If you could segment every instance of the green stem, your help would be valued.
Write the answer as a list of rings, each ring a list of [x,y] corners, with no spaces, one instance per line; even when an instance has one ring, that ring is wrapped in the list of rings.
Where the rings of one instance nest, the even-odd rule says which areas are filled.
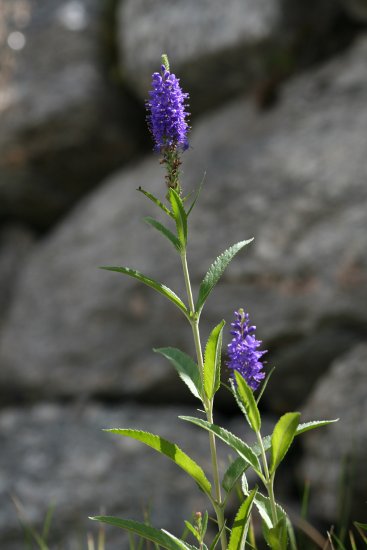
[[[267,459],[266,454],[261,435],[260,431],[256,432],[259,445],[260,445],[263,467],[264,467],[265,479],[263,479],[268,495],[270,503],[273,527],[277,525],[278,521],[278,517],[275,498],[274,493],[274,480],[275,472],[270,474]]]
[[[265,484],[268,494],[270,502],[273,524],[275,526],[278,520],[277,515],[276,504],[275,500],[273,487],[274,479],[274,474],[270,475],[268,465],[266,454],[261,435],[260,431],[256,433],[261,452],[262,461],[265,475]]]
[[[202,383],[203,402],[208,422],[213,423],[213,399],[209,401],[205,395],[204,386],[204,366],[199,327],[199,319],[195,317],[195,309],[192,292],[190,279],[187,262],[186,251],[184,250],[181,255],[182,264],[190,312],[191,324],[200,374]],[[209,440],[213,475],[215,490],[215,508],[218,524],[218,528],[221,532],[221,546],[222,550],[227,550],[227,541],[225,529],[219,473],[215,437],[213,433],[209,431]]]

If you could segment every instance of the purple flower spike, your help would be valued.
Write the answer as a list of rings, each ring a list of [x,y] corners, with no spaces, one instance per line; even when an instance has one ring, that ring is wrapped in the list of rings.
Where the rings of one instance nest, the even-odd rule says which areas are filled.
[[[235,312],[235,322],[231,323],[232,330],[230,332],[233,338],[228,347],[228,356],[227,367],[232,370],[231,374],[234,379],[234,371],[239,372],[246,381],[251,389],[256,390],[259,385],[261,380],[265,378],[265,373],[262,371],[263,365],[260,359],[266,352],[266,350],[257,350],[262,342],[256,339],[255,334],[256,327],[249,324],[249,316],[242,308]]]
[[[149,92],[150,98],[146,103],[148,111],[147,121],[155,143],[155,150],[162,152],[169,148],[186,150],[189,146],[187,136],[189,128],[186,118],[189,114],[186,110],[188,94],[182,92],[178,78],[163,65],[161,67],[161,73],[154,73],[152,76],[152,90]]]

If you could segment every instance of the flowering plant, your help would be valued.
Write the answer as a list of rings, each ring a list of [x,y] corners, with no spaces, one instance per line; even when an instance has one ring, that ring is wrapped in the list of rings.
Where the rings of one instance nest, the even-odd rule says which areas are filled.
[[[154,140],[155,148],[162,156],[161,160],[166,169],[167,196],[165,203],[146,190],[138,189],[173,222],[175,231],[150,216],[145,221],[171,242],[180,258],[187,295],[187,303],[165,285],[127,267],[104,267],[104,269],[133,277],[161,294],[180,310],[191,327],[196,353],[195,360],[181,350],[169,347],[156,350],[169,361],[195,397],[201,402],[206,417],[182,416],[182,420],[192,423],[208,432],[213,485],[201,467],[175,444],[151,433],[133,429],[109,429],[114,433],[140,441],[171,459],[192,478],[207,497],[216,517],[216,534],[211,542],[207,540],[208,513],[196,515],[193,523],[186,522],[187,527],[197,541],[197,547],[166,531],[135,521],[106,516],[98,516],[93,519],[123,528],[169,550],[212,550],[220,545],[222,550],[238,550],[255,546],[249,532],[252,511],[256,508],[262,520],[263,534],[268,546],[274,550],[284,550],[289,546],[295,548],[295,537],[287,514],[276,501],[274,493],[274,481],[277,469],[287,453],[295,436],[307,431],[334,421],[318,421],[300,424],[300,412],[285,413],[276,424],[272,434],[264,437],[261,432],[261,418],[258,405],[271,373],[266,378],[262,358],[266,351],[260,349],[261,343],[255,336],[255,327],[250,325],[249,315],[242,309],[236,310],[231,332],[233,338],[228,347],[227,366],[230,372],[230,389],[247,422],[256,435],[257,443],[251,446],[227,430],[214,423],[213,413],[215,396],[221,384],[222,336],[225,324],[224,319],[212,330],[203,353],[199,329],[199,322],[206,300],[234,256],[251,243],[253,239],[244,240],[230,247],[215,260],[202,280],[196,301],[193,296],[187,260],[188,230],[189,216],[197,201],[200,191],[200,187],[189,205],[189,197],[183,194],[180,181],[181,154],[188,148],[188,134],[189,130],[187,106],[188,95],[182,92],[179,81],[170,70],[167,56],[162,56],[161,71],[153,74],[150,98],[147,102],[147,121]],[[235,451],[236,457],[220,480],[216,445],[217,438]],[[226,519],[226,503],[239,480],[241,481],[242,501],[232,525]],[[257,486],[250,490],[245,473],[251,469],[256,473],[266,493],[261,492]]]

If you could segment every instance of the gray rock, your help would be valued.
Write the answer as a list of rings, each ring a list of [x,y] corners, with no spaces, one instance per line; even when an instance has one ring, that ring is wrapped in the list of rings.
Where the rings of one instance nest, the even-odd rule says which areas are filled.
[[[279,83],[290,73],[322,56],[326,38],[340,8],[335,0],[230,0],[224,3],[219,0],[168,0],[157,2],[150,0],[124,0],[119,2],[118,19],[118,38],[121,72],[125,80],[142,98],[146,98],[152,72],[159,70],[161,53],[166,52],[171,60],[173,71],[181,77],[182,85],[192,96],[191,111],[194,115],[208,110],[235,95],[251,92],[260,106],[266,107],[274,101]]]
[[[196,211],[191,215],[189,259],[195,292],[204,273],[216,255],[233,243],[253,236],[256,240],[233,262],[204,310],[202,337],[223,317],[229,322],[234,309],[242,306],[249,311],[268,350],[268,364],[278,366],[268,389],[269,406],[280,411],[300,404],[333,359],[366,337],[366,207],[367,197],[366,176],[367,127],[365,66],[367,39],[362,39],[349,52],[324,67],[294,80],[285,88],[279,109],[259,115],[250,102],[236,101],[198,124],[191,138],[192,149],[184,155],[184,182],[187,191],[197,185],[206,169],[208,178]],[[150,351],[152,347],[172,345],[194,354],[190,328],[179,311],[155,292],[120,274],[98,271],[96,265],[127,265],[162,281],[184,296],[184,287],[174,250],[140,220],[144,215],[154,215],[154,206],[135,190],[140,184],[163,198],[163,171],[156,157],[148,160],[107,180],[100,189],[77,208],[33,253],[23,271],[17,295],[4,328],[0,346],[0,386],[3,392],[22,391],[26,394],[71,395],[87,394],[129,396],[143,395],[149,399],[180,399],[182,391],[170,366]]]
[[[121,72],[142,98],[146,98],[152,72],[159,70],[161,53],[166,52],[173,63],[172,70],[181,76],[183,86],[189,90],[194,98],[192,109],[196,112],[203,108],[207,108],[231,94],[248,89],[248,81],[264,74],[266,62],[264,52],[278,27],[280,13],[278,0],[234,0],[224,3],[219,0],[201,0],[201,2],[182,0],[154,2],[150,0],[125,0],[120,3],[118,32]]]
[[[340,418],[339,422],[325,428],[311,432],[302,436],[304,445],[305,456],[302,463],[301,475],[311,482],[311,496],[310,509],[313,513],[328,521],[335,521],[343,506],[350,507],[350,516],[352,520],[362,521],[367,512],[367,477],[366,473],[367,451],[367,427],[366,423],[367,409],[366,389],[367,385],[367,344],[361,344],[344,356],[336,361],[320,381],[305,405],[305,417],[325,419]]]
[[[75,407],[44,404],[24,409],[4,409],[0,415],[0,541],[2,547],[10,550],[24,548],[24,542],[11,495],[21,503],[22,511],[28,523],[39,530],[49,507],[54,506],[54,517],[50,530],[53,547],[72,549],[86,548],[86,535],[89,531],[96,533],[97,525],[88,521],[88,516],[104,514],[143,521],[144,510],[151,509],[151,523],[158,528],[165,527],[180,536],[184,528],[183,520],[191,518],[193,512],[208,508],[207,500],[191,479],[170,460],[137,441],[103,432],[101,428],[135,428],[150,431],[176,443],[209,473],[211,465],[207,432],[177,419],[178,414],[192,414],[192,410],[172,408],[143,408],[132,406],[110,408],[91,404]],[[121,549],[126,537],[123,531],[116,528],[108,528],[106,535],[106,547],[110,550]],[[228,466],[229,448],[218,444],[222,472]],[[231,423],[243,435],[243,419]]]
[[[17,277],[21,272],[21,267],[25,261],[27,255],[30,251],[34,241],[33,235],[24,227],[12,225],[2,228],[0,232],[0,310],[1,314],[0,321],[0,326],[6,311],[11,301],[12,297],[15,290]]]
[[[118,94],[113,83],[108,80],[103,40],[105,4],[100,0],[50,0],[46,3],[41,1],[3,0],[0,36],[0,62],[2,66],[0,104],[0,123],[2,129],[0,139],[0,219],[16,217],[43,228],[52,223],[83,193],[108,173],[132,158],[138,148],[139,110],[125,97]]]

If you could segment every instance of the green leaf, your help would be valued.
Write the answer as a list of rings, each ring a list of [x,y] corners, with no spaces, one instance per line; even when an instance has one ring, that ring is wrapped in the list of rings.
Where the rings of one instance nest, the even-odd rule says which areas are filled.
[[[181,245],[179,239],[167,228],[162,224],[153,218],[149,217],[144,217],[144,221],[156,229],[168,239],[180,253],[181,250]]]
[[[218,390],[220,386],[221,349],[222,347],[222,333],[225,322],[223,319],[213,330],[210,335],[205,349],[204,372],[204,387],[207,398],[211,400],[214,395]]]
[[[130,268],[122,267],[106,266],[102,266],[101,269],[125,274],[136,279],[160,293],[170,300],[173,303],[182,311],[187,318],[189,318],[189,313],[185,305],[179,297],[170,289],[161,283],[154,280],[144,275],[137,271]]]
[[[138,191],[142,193],[149,199],[154,203],[164,212],[173,219],[174,219],[174,214],[156,197],[151,193],[139,187]]]
[[[261,388],[256,400],[257,405],[258,405],[265,390],[272,374],[274,373],[275,367],[272,367],[272,368],[267,375],[262,385],[261,384]]]
[[[192,358],[177,348],[168,347],[164,348],[154,349],[155,353],[159,353],[168,359],[174,367],[182,380],[188,387],[194,396],[201,400],[201,381],[199,369],[197,365]]]
[[[231,534],[228,547],[228,550],[243,550],[245,547],[247,534],[251,513],[253,502],[257,492],[257,487],[251,491],[248,497],[244,500],[239,509],[237,513],[232,527]]]
[[[183,248],[186,248],[187,240],[187,215],[180,197],[174,189],[170,188],[169,192],[169,196],[175,221],[176,221],[177,233],[180,242]]]
[[[227,266],[236,254],[245,246],[250,243],[253,239],[239,242],[228,249],[218,257],[210,267],[201,284],[199,289],[199,293],[196,305],[196,312],[200,313],[207,298],[212,290],[219,280]]]
[[[256,433],[260,431],[261,425],[261,419],[260,415],[253,392],[241,374],[235,371],[235,376],[237,384],[237,388],[235,389],[244,407],[245,415],[250,426]]]
[[[258,510],[259,514],[269,529],[273,527],[272,513],[271,508],[271,504],[270,499],[258,491],[254,500],[254,503]],[[280,505],[276,503],[276,509],[278,518],[286,517],[286,513]]]
[[[286,520],[283,516],[277,523],[274,527],[270,528],[264,523],[263,528],[264,537],[270,547],[274,550],[285,550],[287,547],[287,538],[288,540],[287,531],[287,525]]]
[[[200,544],[201,538],[201,536],[197,529],[188,521],[185,520],[184,522],[186,527],[191,533],[198,541]]]
[[[175,540],[165,532],[162,531],[145,524],[131,520],[120,519],[112,516],[95,516],[90,518],[90,519],[115,526],[136,534],[159,545],[168,550],[186,550],[189,548],[183,541]]]
[[[197,190],[196,191],[193,201],[187,212],[187,217],[189,216],[195,205],[199,197],[205,180],[206,174],[206,172],[204,172],[204,174],[199,186]]]
[[[310,422],[299,424],[297,428],[296,433],[295,435],[299,435],[305,432],[324,426],[337,422],[340,419],[335,419],[331,420],[313,421]]]
[[[243,473],[249,468],[248,462],[244,460],[240,457],[239,457],[230,464],[225,473],[223,478],[222,485],[224,489],[227,493],[231,492],[234,486]],[[265,451],[269,450],[271,447],[271,436],[267,436],[263,439],[263,443]],[[251,447],[253,452],[257,456],[261,456],[261,451],[260,446],[256,443]]]
[[[144,431],[131,429],[107,429],[105,431],[114,433],[140,441],[148,446],[165,455],[174,462],[194,479],[198,485],[206,494],[210,495],[211,485],[209,481],[206,477],[201,467],[185,453],[175,444],[159,436]]]
[[[272,434],[272,445],[271,450],[272,452],[270,472],[272,475],[286,454],[294,438],[299,423],[300,413],[296,412],[297,413],[287,413],[280,418],[275,427]]]
[[[212,424],[204,420],[195,417],[183,416],[179,416],[179,418],[197,425],[216,435],[220,439],[228,445],[240,455],[254,470],[258,475],[262,476],[260,464],[258,458],[251,448],[239,438],[227,430],[214,424]]]

